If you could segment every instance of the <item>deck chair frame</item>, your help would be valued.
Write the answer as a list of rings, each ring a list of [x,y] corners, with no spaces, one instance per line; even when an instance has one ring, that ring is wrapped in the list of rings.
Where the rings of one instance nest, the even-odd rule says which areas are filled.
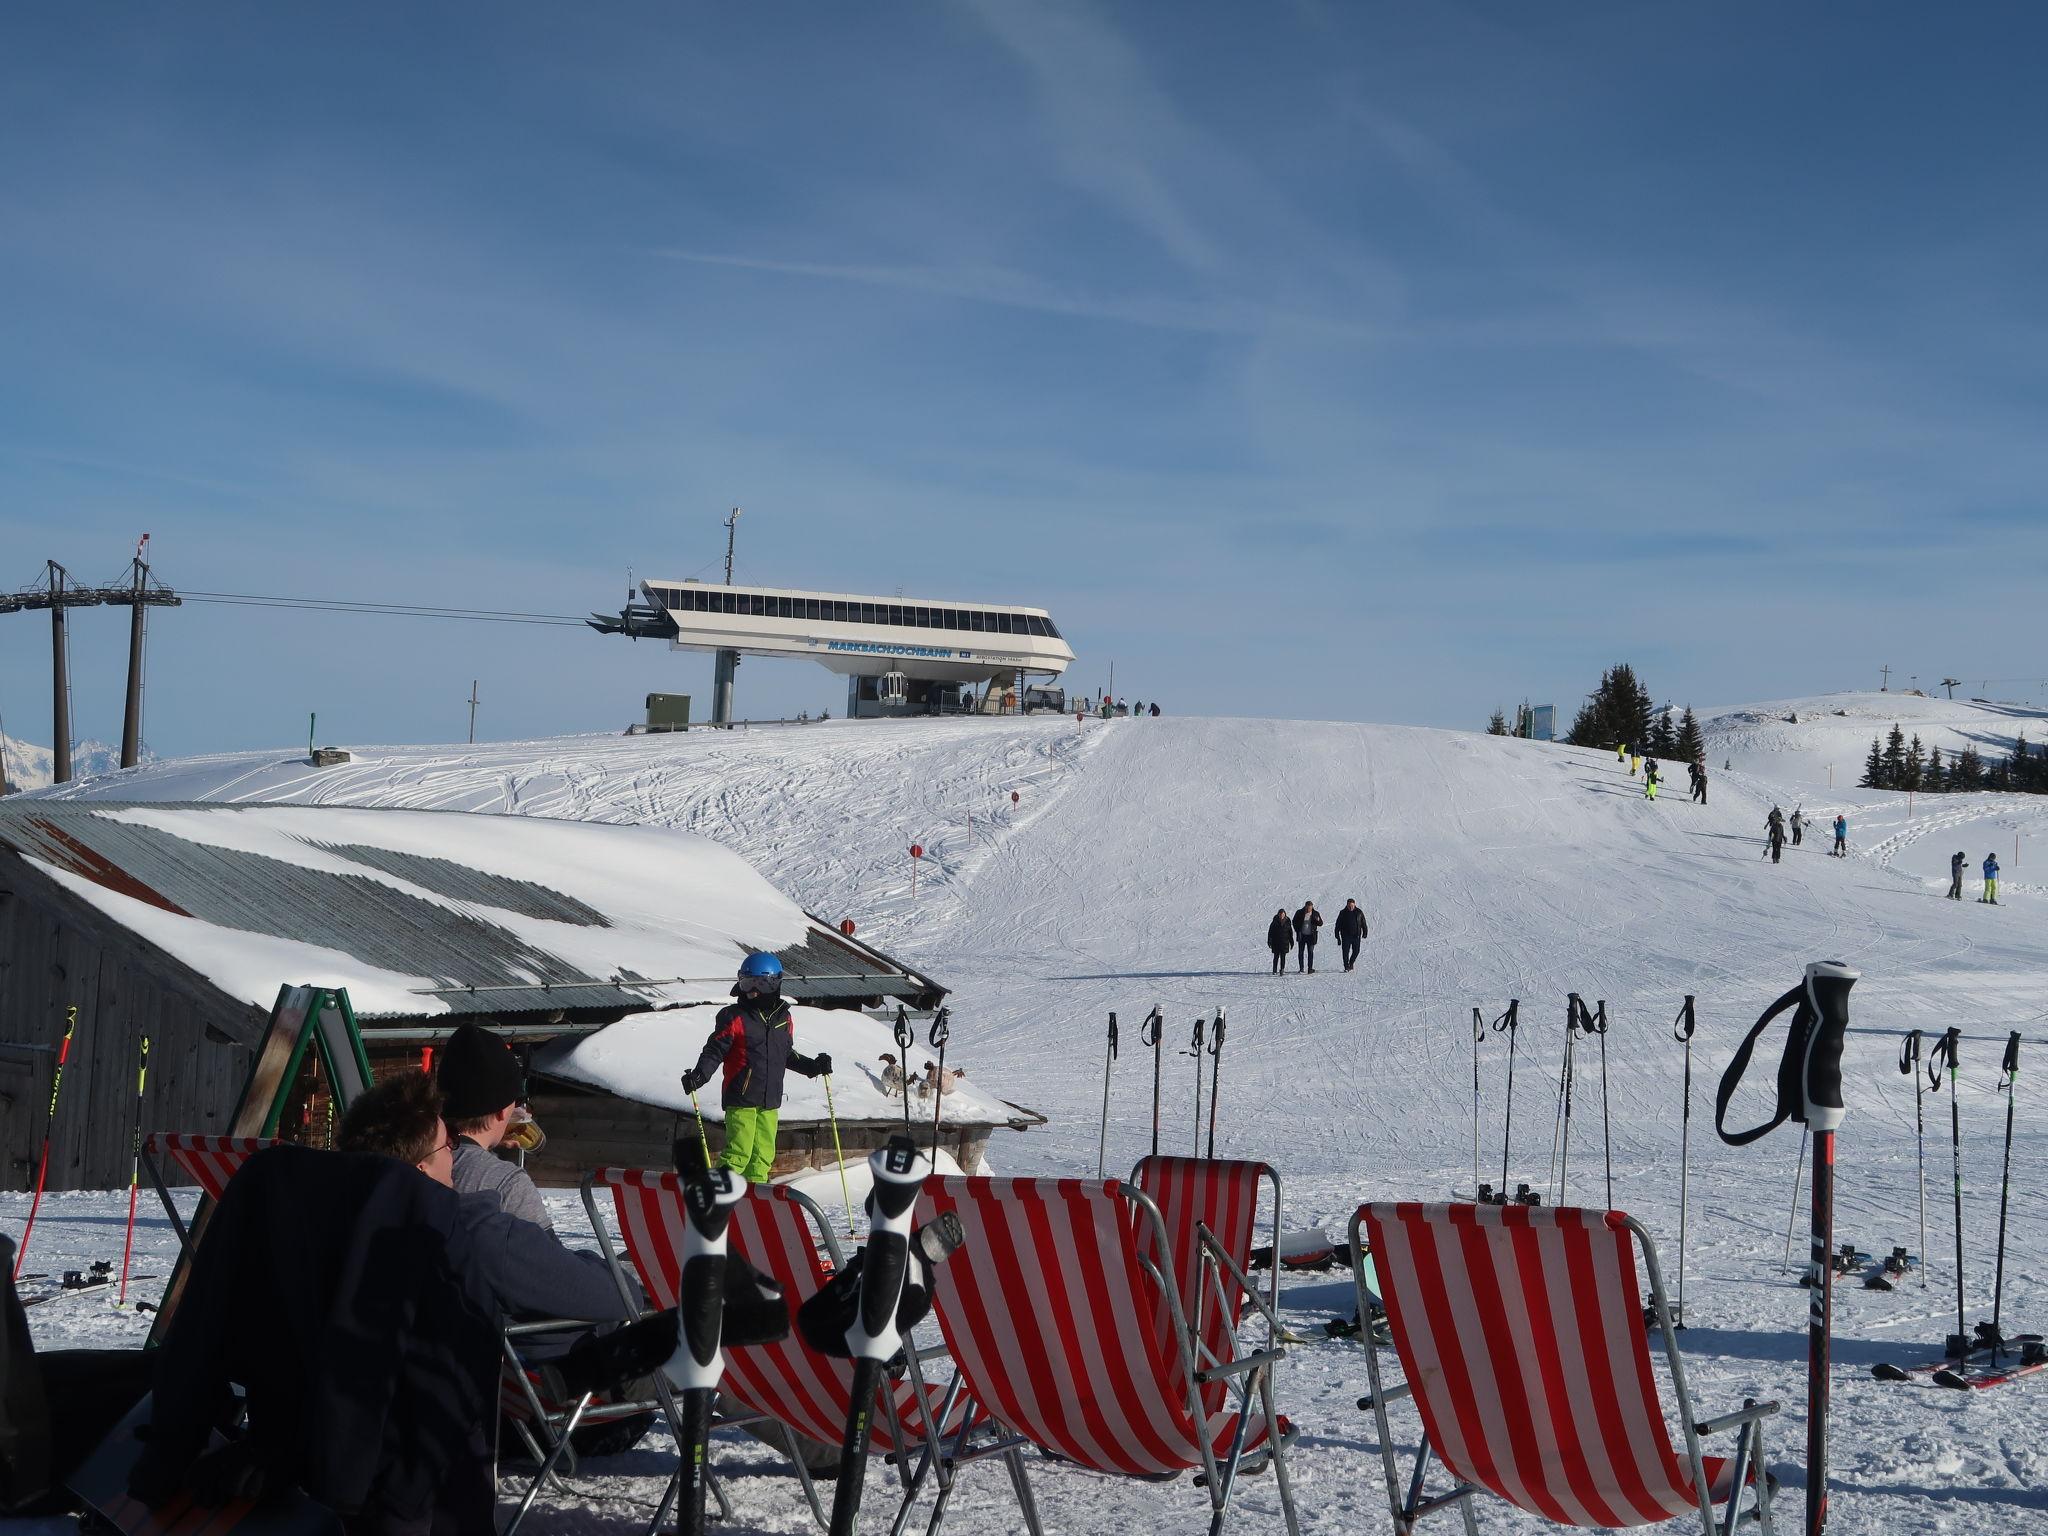
[[[1663,1344],[1684,1441],[1683,1455],[1693,1477],[1702,1536],[1731,1536],[1738,1523],[1754,1521],[1761,1536],[1772,1535],[1772,1488],[1763,1463],[1762,1420],[1781,1411],[1779,1402],[1746,1400],[1742,1408],[1710,1419],[1697,1419],[1653,1240],[1641,1223],[1621,1212],[1607,1213],[1629,1236],[1647,1271],[1653,1318]],[[1371,1392],[1358,1403],[1374,1415],[1395,1536],[1408,1536],[1423,1517],[1456,1507],[1468,1536],[1477,1536],[1476,1499],[1494,1492],[1476,1482],[1458,1481],[1447,1491],[1431,1493],[1424,1488],[1435,1452],[1425,1428],[1403,1493],[1388,1410],[1392,1403],[1415,1396],[1411,1382],[1389,1386],[1382,1377],[1379,1342],[1369,1327],[1362,1328]],[[1731,1485],[1724,1516],[1717,1522],[1702,1442],[1710,1435],[1737,1430]],[[1369,1249],[1366,1227],[1368,1204],[1353,1213],[1348,1230],[1358,1315],[1362,1322],[1371,1318],[1375,1305],[1364,1278]],[[1752,1507],[1742,1511],[1742,1490],[1754,1474]],[[1390,1281],[1382,1268],[1378,1276],[1383,1291]],[[1385,1309],[1391,1327],[1395,1327],[1392,1308]]]
[[[1278,1279],[1264,1296],[1205,1223],[1196,1223],[1196,1316],[1191,1319],[1181,1297],[1180,1271],[1169,1225],[1157,1203],[1134,1180],[1107,1182],[1108,1191],[1129,1205],[1141,1227],[1134,1253],[1134,1262],[1165,1300],[1173,1349],[1200,1453],[1196,1480],[1211,1502],[1210,1534],[1220,1536],[1228,1517],[1239,1476],[1247,1470],[1247,1447],[1254,1410],[1263,1420],[1265,1436],[1252,1455],[1270,1455],[1288,1535],[1300,1536],[1287,1459],[1287,1439],[1274,1402],[1273,1369],[1285,1357],[1284,1330],[1274,1306]],[[1243,1317],[1232,1323],[1227,1287],[1235,1285],[1269,1329],[1267,1347],[1246,1352],[1240,1341]],[[1219,1457],[1215,1450],[1226,1408],[1211,1412],[1204,1399],[1204,1387],[1225,1385],[1224,1403],[1235,1393],[1234,1426],[1227,1451]],[[1228,1348],[1219,1350],[1203,1328],[1211,1304],[1219,1308],[1220,1339]],[[1279,1177],[1271,1168],[1259,1165],[1260,1177],[1272,1180],[1275,1197],[1275,1228],[1279,1220]],[[971,1184],[978,1181],[937,1177],[934,1184]],[[1076,1182],[1101,1188],[1095,1181],[1026,1181],[1017,1182]],[[1064,1460],[1056,1447],[1042,1446],[1050,1454]],[[1164,1268],[1150,1256],[1154,1251],[1165,1258]],[[1154,1382],[1162,1391],[1173,1390],[1166,1382]],[[943,1286],[939,1309],[945,1313]]]

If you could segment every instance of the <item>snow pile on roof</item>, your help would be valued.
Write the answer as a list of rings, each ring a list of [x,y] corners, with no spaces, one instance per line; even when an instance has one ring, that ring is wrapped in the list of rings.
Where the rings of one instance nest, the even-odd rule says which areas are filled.
[[[526,988],[567,986],[563,1006],[618,1004],[618,977],[644,1002],[690,1002],[723,995],[744,952],[798,945],[813,929],[804,913],[736,855],[705,838],[668,830],[524,819],[312,807],[44,806],[28,799],[8,805],[0,837],[31,843],[42,820],[72,828],[24,856],[90,903],[251,1005],[269,1007],[281,980],[345,985],[362,1016],[442,1013],[456,1006],[448,987],[478,985],[481,1002],[538,1006]],[[50,849],[125,834],[122,864],[100,855],[61,868]]]
[[[536,1053],[532,1066],[538,1073],[607,1090],[623,1098],[661,1108],[688,1112],[692,1104],[679,1079],[696,1062],[715,1021],[716,1005],[633,1015],[592,1034],[556,1040]],[[832,1106],[841,1122],[901,1120],[903,1096],[883,1093],[881,1054],[908,1055],[914,1078],[936,1054],[915,1043],[907,1053],[897,1050],[890,1024],[854,1011],[791,1005],[796,1051],[807,1056],[823,1052],[833,1057]],[[949,1123],[1005,1125],[1033,1118],[982,1090],[977,1078],[961,1077],[943,1101],[943,1119]],[[786,1076],[782,1122],[823,1121],[829,1112],[824,1081],[791,1072]],[[912,1122],[929,1126],[933,1112],[932,1098],[920,1095],[913,1080],[910,1102]],[[716,1078],[698,1094],[706,1120],[723,1120]],[[970,1054],[948,1049],[947,1071],[976,1069]]]

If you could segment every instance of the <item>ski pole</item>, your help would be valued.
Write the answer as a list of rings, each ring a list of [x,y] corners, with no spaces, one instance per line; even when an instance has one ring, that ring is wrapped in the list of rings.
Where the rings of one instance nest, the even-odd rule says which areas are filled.
[[[1151,1154],[1157,1156],[1159,1149],[1159,1138],[1163,1017],[1156,1003],[1141,1024],[1141,1042],[1152,1046],[1154,1057],[1154,1082],[1152,1104]]]
[[[1511,1136],[1516,1035],[1518,1028],[1518,999],[1511,999],[1508,1009],[1492,1024],[1495,1032],[1506,1032],[1509,1040],[1509,1049],[1503,1139],[1503,1158],[1500,1190],[1504,1199],[1507,1194]]]
[[[1681,1208],[1678,1273],[1678,1315],[1674,1320],[1675,1326],[1684,1327],[1688,1211],[1690,1095],[1692,1075],[1692,1040],[1696,1026],[1694,995],[1689,994],[1684,997],[1681,1011],[1674,1023],[1674,1038],[1684,1045],[1684,1065],[1682,1109],[1681,1171]]]
[[[127,1224],[117,1305],[124,1306],[130,1266],[139,1180],[139,1164],[142,1133],[143,1100],[150,1041],[145,1033],[141,1038],[132,1144],[131,1182]]]
[[[1111,1069],[1118,1053],[1118,1028],[1116,1012],[1110,1011],[1108,1021],[1102,1112],[1098,1152],[1098,1179],[1103,1178],[1106,1154],[1106,1135],[1111,1083]]]
[[[1472,1008],[1473,1084],[1473,1143],[1474,1199],[1479,1200],[1478,1187],[1480,1180],[1480,1077],[1479,1052],[1487,1028],[1481,1009],[1476,1006]]]
[[[913,1209],[931,1164],[908,1137],[896,1138],[869,1158],[874,1183],[869,1197],[870,1235],[862,1254],[860,1309],[845,1338],[853,1364],[849,1401],[829,1529],[830,1536],[854,1536],[864,1485],[875,1396],[884,1383],[887,1364],[903,1345],[896,1321],[908,1265]]]
[[[704,1166],[708,1169],[714,1165],[708,1142],[708,1136],[697,1092],[692,1090],[689,1096],[703,1154]],[[828,1081],[828,1104],[829,1102],[829,1079]]]
[[[1960,1031],[1952,1026],[1930,1052],[1929,1075],[1934,1089],[1938,1090],[1940,1076],[1946,1064],[1951,1105],[1953,1198],[1957,1297],[1957,1332],[1950,1341],[1959,1363],[1966,1358],[1969,1346],[1964,1284],[1962,1236],[1962,1200],[1963,1192],[1960,1150],[1960,1126],[1957,1087]]]
[[[1564,1203],[1568,1177],[1569,1140],[1572,1116],[1575,1073],[1575,1044],[1584,1004],[1577,993],[1568,995],[1567,1026],[1561,1081],[1559,1116],[1558,1156],[1554,1171],[1553,1206]]]
[[[929,1043],[937,1052],[937,1069],[933,1086],[934,1114],[932,1131],[933,1141],[933,1162],[935,1168],[940,1138],[940,1124],[945,1086],[945,1070],[944,1065],[946,1046],[950,1036],[949,1009],[943,1004],[937,1011],[929,1031]]]
[[[2003,1169],[2001,1176],[2000,1206],[1994,1290],[1994,1308],[1991,1334],[1994,1361],[2001,1343],[2002,1291],[2012,1138],[2018,1069],[2018,1053],[2021,1037],[2018,1031],[2012,1031],[2009,1036],[2001,1066],[2000,1090],[2008,1095]]]
[[[836,1115],[831,1074],[823,1076],[828,1104],[828,1118],[832,1131],[835,1155],[842,1187],[842,1197],[846,1212],[849,1238],[855,1235],[855,1227],[841,1139]],[[707,1143],[706,1157],[708,1165],[709,1157]],[[700,1137],[702,1133],[702,1123],[700,1118]]]
[[[32,1203],[14,1265],[13,1278],[19,1279],[44,1189],[50,1153],[54,1119],[64,1069],[75,1030],[78,1012],[76,1004],[67,1007],[67,1028],[60,1046],[46,1118]]]
[[[1201,1154],[1202,1099],[1202,1060],[1204,1053],[1205,1020],[1198,1017],[1193,1026],[1190,1051],[1184,1053],[1194,1057],[1194,1130],[1192,1155],[1198,1158]]]
[[[721,1168],[684,1180],[685,1223],[679,1292],[677,1349],[663,1370],[677,1394],[681,1432],[678,1501],[679,1536],[701,1536],[705,1526],[708,1467],[707,1443],[723,1367],[721,1346],[727,1259],[727,1230],[733,1208],[745,1197],[746,1186],[732,1170]]]
[[[1922,1030],[1915,1029],[1908,1032],[1903,1041],[1899,1067],[1901,1073],[1910,1075],[1914,1082],[1916,1106],[1916,1154],[1918,1185],[1919,1232],[1919,1261],[1923,1290],[1927,1287],[1928,1270],[1926,1228],[1923,1083],[1920,1071],[1922,1060]]]
[[[1220,1060],[1224,1044],[1226,1028],[1225,1010],[1219,1006],[1214,1019],[1210,1049],[1212,1070],[1207,1147],[1206,1156],[1213,1161],[1215,1155],[1215,1133],[1218,1101],[1220,1097]]]
[[[1802,1137],[1798,1155],[1795,1164],[1795,1179],[1783,1256],[1781,1260],[1781,1273],[1789,1269],[1789,1260],[1803,1178],[1808,1134],[1808,1129],[1802,1126]]]
[[[907,1021],[907,1012],[905,1006],[899,1003],[894,1022],[893,1037],[900,1055],[901,1066],[904,1133],[908,1136],[911,1130],[909,1095],[910,1091],[909,1076],[911,1066],[909,1051],[914,1041],[914,1035]]]
[[[1597,1000],[1597,1012],[1586,1020],[1587,1027],[1592,1029],[1599,1036],[1603,1114],[1603,1149],[1605,1161],[1606,1203],[1608,1209],[1613,1210],[1611,1143],[1611,1123],[1609,1107],[1609,1085],[1605,1044],[1608,1024],[1604,1000]]]

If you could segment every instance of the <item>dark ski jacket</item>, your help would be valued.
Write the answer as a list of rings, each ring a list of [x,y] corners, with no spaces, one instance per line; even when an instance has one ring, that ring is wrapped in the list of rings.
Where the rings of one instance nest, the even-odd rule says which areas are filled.
[[[1306,904],[1294,914],[1292,925],[1297,941],[1312,945],[1316,943],[1319,936],[1318,931],[1323,924],[1322,914]]]
[[[1951,863],[1952,878],[1960,878],[1964,870],[1967,861],[1965,855],[1960,852],[1952,856]]]
[[[794,1051],[792,1019],[787,1002],[779,997],[766,1001],[756,999],[736,1001],[720,1011],[694,1071],[694,1079],[701,1084],[723,1063],[722,1107],[781,1108],[785,1069],[810,1077],[821,1075],[816,1060]]]
[[[1294,941],[1294,930],[1293,925],[1285,914],[1277,914],[1269,925],[1267,939],[1269,949],[1276,953],[1285,953],[1291,948]]]
[[[1348,907],[1339,911],[1335,919],[1333,931],[1340,942],[1362,942],[1367,935],[1367,922],[1362,908]]]

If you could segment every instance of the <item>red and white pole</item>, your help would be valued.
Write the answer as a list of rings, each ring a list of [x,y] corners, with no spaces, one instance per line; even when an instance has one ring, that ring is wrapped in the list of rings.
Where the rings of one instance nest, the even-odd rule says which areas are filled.
[[[46,1116],[46,1122],[32,1203],[16,1258],[13,1277],[19,1279],[44,1189],[51,1146],[52,1130],[64,1070],[76,1025],[78,1010],[75,1004],[67,1007],[67,1030],[62,1042],[53,1080],[52,1093]]]
[[[911,897],[915,899],[919,863],[923,857],[924,851],[922,845],[913,843],[910,847],[909,851],[913,861],[911,880]]]

